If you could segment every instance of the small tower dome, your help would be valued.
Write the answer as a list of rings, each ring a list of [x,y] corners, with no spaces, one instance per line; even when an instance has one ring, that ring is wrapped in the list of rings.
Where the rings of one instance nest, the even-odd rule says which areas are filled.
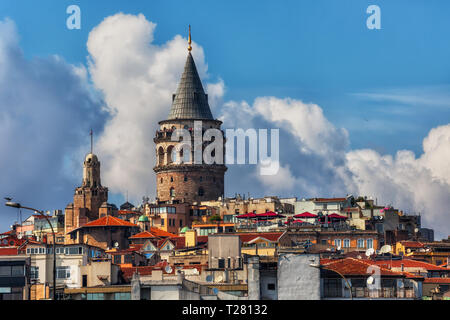
[[[138,220],[140,222],[148,222],[149,220],[147,216],[145,215],[141,215]]]

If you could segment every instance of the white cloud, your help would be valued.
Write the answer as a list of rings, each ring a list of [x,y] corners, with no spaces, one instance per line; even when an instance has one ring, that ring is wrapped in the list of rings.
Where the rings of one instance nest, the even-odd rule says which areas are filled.
[[[60,56],[51,56],[47,58],[34,58],[30,60],[25,58],[19,45],[19,39],[14,22],[7,19],[0,22],[0,97],[0,148],[2,152],[0,159],[1,182],[0,196],[12,196],[16,202],[46,210],[64,208],[73,195],[73,187],[81,182],[81,166],[83,154],[78,152],[83,144],[86,152],[88,148],[89,127],[100,128],[105,116],[100,113],[101,104],[89,88],[86,78],[86,73],[82,66],[76,67],[67,63]],[[14,222],[15,211],[8,210],[9,216],[4,216],[1,220],[3,228]],[[76,161],[77,167],[71,167]]]
[[[444,237],[449,233],[450,195],[449,172],[447,166],[449,162],[449,148],[450,124],[432,129],[424,140],[424,153],[417,159],[413,152],[405,150],[400,151],[393,157],[389,155],[383,156],[372,150],[358,150],[347,153],[347,165],[352,174],[352,180],[357,192],[376,197],[380,200],[393,205],[410,213],[421,213],[424,225],[434,228],[439,237]]]

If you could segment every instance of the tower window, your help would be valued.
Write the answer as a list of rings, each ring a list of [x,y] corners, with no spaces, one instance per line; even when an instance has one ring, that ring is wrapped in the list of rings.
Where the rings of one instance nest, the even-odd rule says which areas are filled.
[[[171,188],[170,189],[170,195],[171,197],[175,197],[175,191],[173,187]]]
[[[204,191],[203,187],[200,187],[198,190],[198,196],[204,196]]]
[[[163,183],[163,178],[161,178],[160,181],[160,183]]]
[[[184,176],[184,181],[186,182],[188,180],[187,176]]]
[[[173,177],[170,177],[170,182],[173,182]]]
[[[200,176],[200,182],[204,181],[203,180],[202,176]]]

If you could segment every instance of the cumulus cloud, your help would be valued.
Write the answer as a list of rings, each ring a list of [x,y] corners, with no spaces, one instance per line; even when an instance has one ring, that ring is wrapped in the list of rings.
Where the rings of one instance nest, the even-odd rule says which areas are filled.
[[[432,129],[423,141],[424,153],[417,159],[413,152],[405,150],[398,151],[395,157],[388,155],[383,156],[372,150],[357,150],[347,153],[347,165],[352,174],[351,180],[356,187],[356,191],[362,194],[372,195],[410,213],[421,213],[424,225],[433,227],[440,237],[444,237],[448,232],[450,208],[450,178],[448,166],[450,155],[450,124]]]
[[[86,78],[87,72],[83,66],[74,66],[67,63],[57,55],[45,58],[34,58],[30,60],[25,58],[19,44],[19,39],[14,22],[7,19],[0,22],[0,148],[2,152],[0,159],[1,182],[0,187],[0,195],[12,197],[23,204],[47,210],[62,208],[69,202],[73,194],[73,187],[81,182],[82,171],[80,165],[83,160],[83,153],[79,146],[85,145],[84,151],[89,150],[89,131],[91,127],[100,130],[105,115],[100,112],[101,102],[89,87]],[[3,229],[15,221],[16,212],[5,208],[1,210],[6,213],[1,220]]]

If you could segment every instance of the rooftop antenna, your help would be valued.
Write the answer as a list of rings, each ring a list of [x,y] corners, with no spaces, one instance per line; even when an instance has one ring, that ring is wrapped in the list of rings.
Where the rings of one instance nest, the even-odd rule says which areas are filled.
[[[188,45],[189,43],[188,48],[189,53],[192,49],[191,42],[192,44],[191,37],[191,27],[189,24],[189,30],[188,43]]]
[[[93,132],[92,127],[90,131],[91,146],[91,154],[93,154]]]

